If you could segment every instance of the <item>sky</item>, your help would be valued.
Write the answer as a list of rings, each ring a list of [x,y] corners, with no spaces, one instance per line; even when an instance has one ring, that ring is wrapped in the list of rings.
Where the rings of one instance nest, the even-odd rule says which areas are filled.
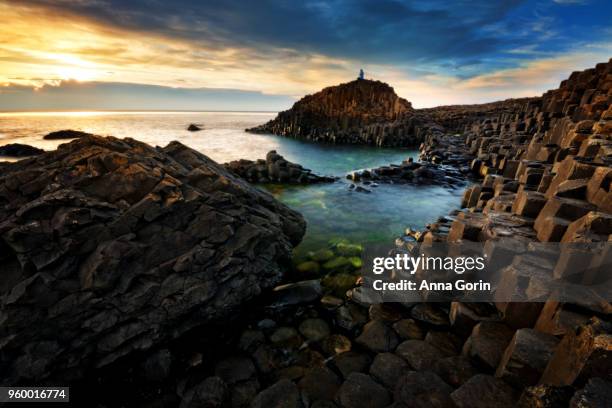
[[[555,87],[573,71],[589,68],[612,57],[612,3],[608,0],[465,1],[358,0],[309,1],[275,0],[244,1],[152,0],[32,0],[0,1],[0,110],[160,109],[165,110],[283,110],[302,96],[326,87],[355,79],[361,67],[369,78],[385,81],[416,107],[485,102],[514,97],[535,96]]]

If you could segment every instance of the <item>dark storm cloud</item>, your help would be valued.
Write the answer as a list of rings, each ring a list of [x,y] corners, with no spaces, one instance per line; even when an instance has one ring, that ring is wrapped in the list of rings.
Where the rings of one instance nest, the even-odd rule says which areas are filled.
[[[482,28],[502,23],[504,18],[522,2],[514,0],[490,1],[433,1],[421,2],[388,0],[334,1],[286,1],[274,0],[252,1],[143,1],[96,0],[62,1],[29,0],[20,3],[50,8],[56,13],[85,18],[108,26],[186,40],[209,47],[244,46],[264,50],[268,47],[284,47],[306,52],[361,59],[379,63],[400,63],[454,60],[454,65],[510,47],[522,46],[526,40]]]

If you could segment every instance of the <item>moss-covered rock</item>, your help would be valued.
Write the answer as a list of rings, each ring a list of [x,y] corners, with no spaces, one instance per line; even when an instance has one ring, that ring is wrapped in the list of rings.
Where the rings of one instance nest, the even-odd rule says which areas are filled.
[[[339,243],[336,247],[336,252],[340,255],[349,257],[358,256],[363,252],[363,248],[360,244]]]
[[[302,275],[317,275],[320,271],[320,265],[318,262],[312,261],[306,261],[299,263],[296,267],[297,271]]]
[[[340,274],[328,275],[323,278],[321,282],[324,288],[337,296],[344,297],[347,291],[355,286],[357,280],[357,276],[347,273],[338,273]]]
[[[350,266],[350,263],[347,257],[340,256],[332,259],[323,264],[323,269],[327,271],[334,271],[341,270],[345,269]]]
[[[321,249],[314,252],[311,256],[312,260],[319,262],[324,262],[328,261],[334,257],[334,253],[332,250],[328,249]]]
[[[351,265],[354,269],[358,269],[362,267],[363,266],[363,262],[361,258],[356,256],[352,256],[354,257],[349,257],[348,260]]]

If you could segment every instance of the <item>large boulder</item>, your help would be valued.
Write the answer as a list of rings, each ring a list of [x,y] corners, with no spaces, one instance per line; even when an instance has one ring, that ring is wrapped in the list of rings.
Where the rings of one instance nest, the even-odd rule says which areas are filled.
[[[179,337],[187,331],[235,313],[240,305],[280,282],[292,249],[304,235],[305,223],[301,216],[237,177],[204,155],[174,141],[165,148],[154,148],[135,140],[84,136],[51,152],[4,167],[0,180],[0,263],[3,269],[0,285],[0,378],[9,385],[59,376],[64,380],[81,376],[86,369],[105,366],[119,359]]]

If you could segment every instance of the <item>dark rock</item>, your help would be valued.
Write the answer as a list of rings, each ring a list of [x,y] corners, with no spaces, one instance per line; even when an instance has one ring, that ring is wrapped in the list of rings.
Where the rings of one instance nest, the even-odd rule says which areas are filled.
[[[393,351],[397,346],[399,341],[396,333],[384,323],[379,320],[372,320],[365,325],[360,336],[355,339],[356,343],[365,347],[374,352],[384,352]]]
[[[241,304],[279,283],[289,261],[292,247],[300,241],[306,226],[301,216],[276,201],[269,195],[236,178],[204,155],[175,142],[161,150],[133,140],[87,136],[60,146],[58,150],[6,166],[0,177],[0,246],[10,261],[3,285],[2,306],[4,326],[11,328],[0,357],[5,383],[15,383],[20,379],[38,380],[52,375],[62,367],[79,367],[71,373],[77,377],[91,368],[105,366],[136,351],[140,353],[178,337],[189,330],[237,313]],[[51,339],[44,333],[55,333]]]
[[[197,131],[203,130],[202,129],[202,127],[198,125],[191,123],[187,128],[187,130],[192,132]]]
[[[0,146],[0,156],[19,157],[37,156],[44,153],[44,150],[31,146],[23,144],[14,143]]]
[[[612,400],[612,383],[599,378],[591,378],[584,388],[576,392],[572,398],[569,405],[570,408],[604,408],[609,407],[610,403]]]
[[[304,395],[312,402],[319,400],[333,400],[341,384],[337,376],[329,369],[322,367],[316,367],[308,371],[302,379],[298,382],[298,386]]]
[[[142,366],[143,372],[147,380],[157,382],[163,381],[165,379],[169,376],[173,359],[170,351],[166,349],[162,349],[148,357],[144,362]]]
[[[567,407],[571,398],[575,391],[572,387],[557,387],[545,385],[538,385],[534,386],[526,387],[523,391],[517,405],[520,408],[554,408]]]
[[[255,368],[252,361],[250,359],[242,357],[230,357],[219,362],[215,367],[215,375],[223,380],[228,384],[232,384],[250,379],[255,376]]]
[[[337,398],[338,403],[343,407],[348,408],[383,408],[389,405],[391,401],[389,393],[384,387],[374,381],[371,377],[366,374],[358,373],[351,373],[338,391]]]
[[[473,376],[477,374],[477,370],[465,356],[451,356],[435,361],[430,369],[451,386],[457,387],[463,384]]]
[[[465,343],[463,347],[463,354],[476,362],[477,364],[481,364],[494,371],[498,366],[504,352],[511,340],[514,332],[508,327],[502,323],[490,322],[484,321],[475,326],[471,335]]]
[[[410,339],[414,339],[421,340],[425,337],[425,333],[423,329],[421,329],[415,321],[411,319],[403,319],[394,323],[393,326],[394,329],[400,337],[400,338],[405,340]]]
[[[94,136],[90,133],[79,131],[72,130],[68,129],[69,130],[64,130],[56,131],[49,133],[42,138],[48,140],[69,139],[73,139],[91,136]]]
[[[298,388],[294,383],[287,379],[282,379],[273,385],[260,392],[253,400],[250,405],[251,408],[301,408],[303,407]]]
[[[433,326],[444,327],[449,327],[449,321],[448,314],[444,312],[437,307],[431,304],[427,303],[419,303],[412,308],[410,313],[412,318],[419,321],[429,324]]]
[[[453,408],[453,403],[450,396],[453,389],[435,374],[429,371],[410,371],[400,377],[395,387],[394,394],[394,400],[408,407],[428,407]]]
[[[323,294],[319,279],[304,281],[282,285],[274,288],[274,292],[276,300],[272,303],[271,307],[282,307],[312,302],[320,298]]]
[[[450,355],[422,340],[406,340],[397,347],[395,353],[406,360],[414,370],[425,370],[430,369],[435,362]]]
[[[559,341],[556,337],[548,334],[538,332],[532,329],[521,329],[516,331],[500,362],[496,372],[496,377],[501,378],[505,381],[518,387],[522,387],[536,384],[540,378]]]
[[[217,408],[223,406],[228,396],[228,392],[227,385],[218,377],[209,377],[185,393],[181,402],[180,408]]]
[[[410,369],[405,360],[392,353],[381,353],[376,355],[372,364],[370,367],[369,372],[375,379],[390,389],[393,390],[397,382],[402,375]]]
[[[300,333],[308,340],[317,342],[324,339],[330,335],[330,331],[329,326],[324,320],[320,319],[306,319],[300,324],[299,329]]]
[[[487,408],[491,407],[510,408],[514,407],[515,401],[514,393],[511,387],[502,381],[491,376],[479,374],[473,377],[452,393],[451,397],[458,408]]]
[[[344,378],[347,378],[351,373],[356,372],[367,372],[368,368],[371,363],[371,358],[366,354],[353,351],[342,353],[334,357],[333,362],[335,366],[341,373]]]

